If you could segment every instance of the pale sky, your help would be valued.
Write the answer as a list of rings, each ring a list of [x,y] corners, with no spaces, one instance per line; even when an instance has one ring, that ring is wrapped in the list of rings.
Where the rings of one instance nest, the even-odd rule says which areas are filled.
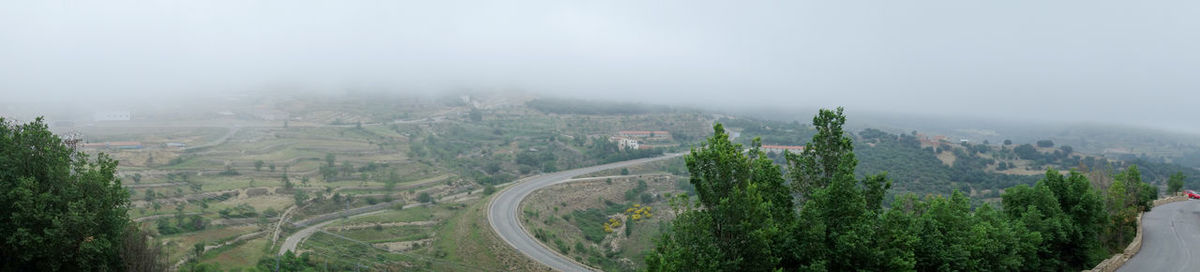
[[[100,97],[150,99],[158,97],[252,90],[270,86],[295,86],[310,90],[338,90],[366,86],[408,91],[431,91],[468,88],[525,90],[569,96],[666,104],[732,107],[810,107],[843,105],[851,110],[1139,124],[1196,131],[1200,98],[1200,1],[529,1],[278,1],[270,0],[206,1],[52,0],[48,1],[0,1],[0,100],[86,101]]]

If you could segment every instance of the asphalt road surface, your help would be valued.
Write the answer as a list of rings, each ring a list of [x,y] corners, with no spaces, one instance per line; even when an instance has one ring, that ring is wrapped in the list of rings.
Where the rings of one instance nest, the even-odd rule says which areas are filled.
[[[1138,254],[1124,264],[1118,271],[1200,271],[1200,199],[1176,202],[1153,208],[1150,212],[1143,214],[1143,244]]]
[[[548,186],[564,182],[569,178],[603,170],[618,168],[671,158],[683,155],[679,153],[650,158],[633,160],[539,175],[527,178],[511,186],[492,199],[488,209],[488,219],[493,230],[506,242],[519,251],[532,259],[558,271],[591,271],[592,269],[571,259],[559,254],[540,243],[519,223],[519,207],[522,200],[536,190]]]

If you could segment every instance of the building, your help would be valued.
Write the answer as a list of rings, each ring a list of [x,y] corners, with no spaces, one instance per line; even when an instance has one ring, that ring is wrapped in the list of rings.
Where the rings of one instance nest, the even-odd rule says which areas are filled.
[[[771,153],[781,153],[785,151],[792,153],[799,153],[804,152],[805,146],[797,146],[775,145],[764,145],[760,147],[764,152]]]
[[[671,134],[666,131],[621,131],[617,134],[622,137],[642,139],[651,140],[667,140],[671,139]]]
[[[923,146],[939,146],[944,143],[949,143],[949,139],[947,136],[939,135],[935,136],[931,138],[923,134],[917,134],[918,139]]]
[[[640,149],[640,143],[635,139],[629,138],[627,137],[616,136],[608,138],[610,142],[616,142],[621,150],[627,150]]]
[[[94,112],[93,117],[94,121],[127,121],[131,120],[131,113],[128,111],[103,111],[99,112]]]

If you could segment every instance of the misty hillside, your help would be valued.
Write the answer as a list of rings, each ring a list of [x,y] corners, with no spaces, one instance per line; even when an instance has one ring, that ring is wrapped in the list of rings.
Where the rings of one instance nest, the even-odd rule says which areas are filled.
[[[1200,2],[1171,0],[1140,3],[1109,1],[519,1],[211,0],[207,1],[0,1],[0,215],[0,271],[1027,271],[1200,271],[1200,189],[1200,76],[1200,50],[1196,50]]]

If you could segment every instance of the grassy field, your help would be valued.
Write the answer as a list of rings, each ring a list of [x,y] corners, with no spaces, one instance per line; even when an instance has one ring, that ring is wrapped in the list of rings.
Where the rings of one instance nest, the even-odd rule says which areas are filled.
[[[158,239],[164,243],[164,248],[169,254],[169,259],[176,260],[181,259],[190,254],[195,244],[200,243],[207,245],[220,241],[225,241],[259,230],[254,226],[239,226],[237,227],[219,227],[208,229],[202,231],[175,235],[163,236]]]
[[[707,126],[707,120],[689,112],[626,116],[608,115],[547,114],[519,105],[490,109],[478,121],[467,118],[472,106],[458,103],[410,103],[400,108],[385,103],[402,100],[353,97],[340,99],[288,98],[278,102],[277,108],[303,120],[291,120],[289,128],[281,121],[256,120],[236,109],[237,103],[229,105],[238,114],[217,120],[139,120],[138,127],[90,127],[83,131],[90,141],[141,141],[146,147],[138,150],[101,150],[123,160],[119,170],[134,200],[129,216],[149,220],[140,224],[167,245],[169,263],[192,259],[191,250],[196,243],[209,244],[264,230],[270,234],[211,250],[197,257],[203,263],[219,264],[223,269],[252,267],[278,250],[279,243],[272,243],[277,217],[289,208],[296,207],[285,219],[289,222],[325,217],[333,213],[392,199],[411,204],[425,194],[434,199],[474,191],[463,200],[446,200],[430,206],[386,211],[330,223],[326,228],[349,228],[313,235],[298,248],[317,259],[334,261],[348,269],[360,264],[381,265],[376,267],[454,271],[500,268],[506,270],[534,271],[547,269],[510,248],[491,231],[484,211],[489,197],[477,194],[485,185],[505,182],[540,173],[599,164],[602,159],[590,147],[619,130],[655,130],[688,131]],[[183,228],[173,215],[182,212],[189,223],[194,214],[202,219],[204,227],[188,228],[177,234],[159,235],[156,217],[168,219],[167,232]],[[255,216],[230,219],[221,217],[221,210],[237,210],[241,204],[253,207]],[[279,238],[285,238],[298,229],[283,223]],[[633,169],[635,173],[663,172],[661,166]],[[183,142],[193,149],[167,148],[165,142]],[[393,174],[398,181],[390,192],[383,189]],[[326,182],[321,169],[334,170],[332,181]],[[383,247],[408,241],[414,246]],[[325,159],[334,156],[332,169]],[[135,184],[131,181],[136,174],[141,180]],[[147,191],[155,194],[147,201]]]
[[[369,243],[381,243],[403,241],[411,241],[425,239],[431,237],[431,228],[420,226],[404,226],[400,227],[380,227],[377,229],[372,227],[361,229],[342,231],[336,233],[352,239]]]
[[[243,269],[255,266],[260,259],[271,254],[269,240],[260,238],[246,241],[223,248],[207,252],[201,262],[219,264],[223,267],[229,269]]]
[[[434,208],[424,207],[414,207],[401,210],[388,210],[384,212],[370,215],[353,218],[335,224],[332,226],[370,223],[408,222],[425,221],[435,219],[434,213]]]

